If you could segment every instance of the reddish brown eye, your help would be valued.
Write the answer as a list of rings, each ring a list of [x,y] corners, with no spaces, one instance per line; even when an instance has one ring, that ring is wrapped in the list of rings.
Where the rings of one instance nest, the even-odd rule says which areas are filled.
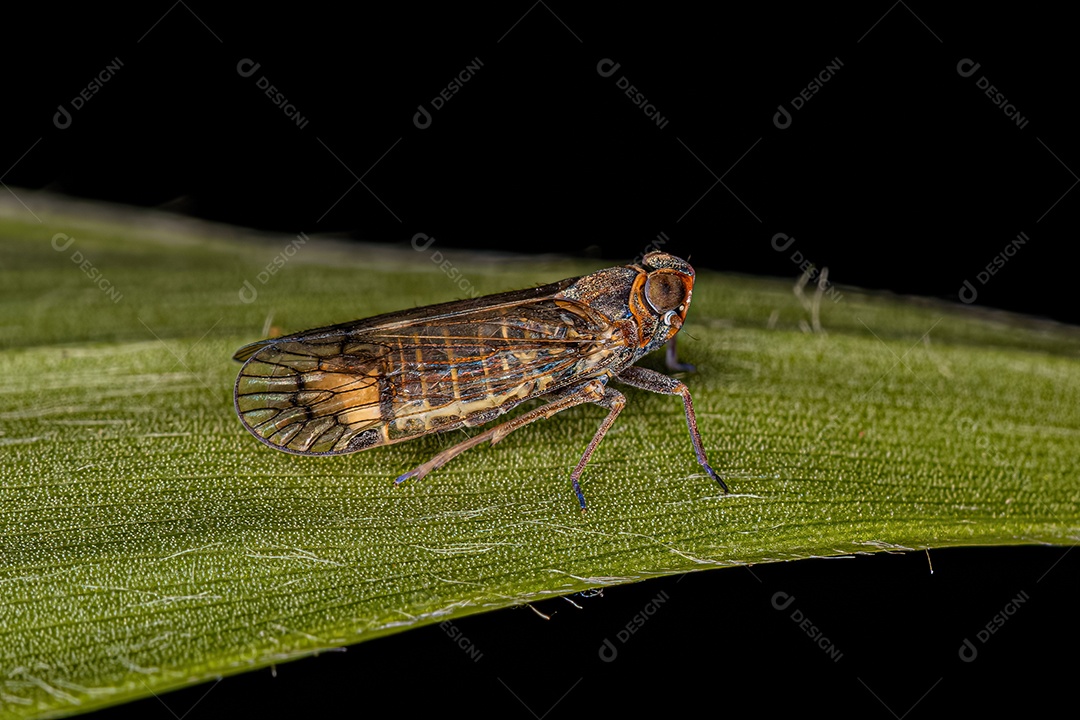
[[[679,274],[671,272],[652,272],[646,280],[645,287],[645,295],[649,304],[656,312],[663,313],[674,310],[685,303],[686,295],[686,289],[683,279]]]

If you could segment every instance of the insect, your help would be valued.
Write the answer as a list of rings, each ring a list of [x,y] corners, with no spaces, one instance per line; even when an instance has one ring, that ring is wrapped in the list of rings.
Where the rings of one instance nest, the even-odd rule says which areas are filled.
[[[233,358],[244,363],[234,387],[235,408],[244,426],[262,442],[281,451],[304,455],[337,455],[387,445],[434,433],[487,424],[527,400],[542,398],[549,402],[460,442],[396,478],[395,484],[423,477],[463,452],[484,442],[497,443],[515,430],[580,404],[593,403],[609,410],[569,478],[583,512],[587,508],[579,481],[585,466],[626,403],[624,395],[608,384],[612,381],[661,394],[681,396],[692,445],[701,467],[727,492],[725,481],[709,465],[699,432],[689,390],[683,382],[633,363],[668,343],[668,367],[682,369],[674,355],[674,338],[683,324],[690,304],[695,274],[689,263],[664,252],[648,252],[638,264],[616,267],[543,286],[396,312],[253,343],[240,349]]]

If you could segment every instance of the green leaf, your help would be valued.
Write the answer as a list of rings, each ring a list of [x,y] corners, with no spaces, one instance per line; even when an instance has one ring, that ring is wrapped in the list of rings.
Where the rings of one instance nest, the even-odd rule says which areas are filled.
[[[1075,461],[1080,445],[1080,336],[1074,328],[935,302],[913,302],[842,288],[819,297],[820,333],[787,282],[701,272],[679,351],[699,369],[687,377],[710,458],[734,491],[725,497],[695,462],[678,399],[627,389],[628,405],[582,478],[591,512],[580,514],[567,477],[606,410],[581,407],[513,434],[497,446],[476,448],[419,482],[395,488],[391,480],[456,440],[439,435],[345,457],[307,459],[269,450],[241,428],[231,404],[235,349],[277,328],[293,331],[457,297],[524,287],[598,269],[600,263],[475,257],[438,247],[383,250],[303,237],[254,240],[225,228],[198,230],[148,212],[119,220],[100,211],[43,214],[39,224],[8,210],[0,222],[0,716],[25,717],[75,713],[451,618],[611,584],[716,567],[907,548],[1038,543],[1073,544],[1080,535],[1080,486]],[[662,370],[662,357],[642,363]]]

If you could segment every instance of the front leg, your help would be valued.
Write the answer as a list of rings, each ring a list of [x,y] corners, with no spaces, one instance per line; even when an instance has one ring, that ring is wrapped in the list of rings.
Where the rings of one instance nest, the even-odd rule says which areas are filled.
[[[665,356],[665,364],[668,370],[675,372],[695,372],[695,366],[691,364],[682,362],[678,359],[676,344],[677,336],[674,336],[667,342]]]
[[[689,389],[683,382],[646,368],[630,367],[614,378],[623,384],[661,394],[674,395],[682,395],[686,420],[697,459],[711,478],[717,482],[725,493],[730,492],[724,481],[709,465],[698,428]]]

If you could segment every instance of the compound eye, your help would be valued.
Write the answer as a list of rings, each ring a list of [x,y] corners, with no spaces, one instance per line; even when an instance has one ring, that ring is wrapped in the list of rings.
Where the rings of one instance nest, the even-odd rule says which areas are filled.
[[[645,284],[645,296],[650,306],[658,313],[665,313],[675,310],[684,304],[687,292],[683,278],[680,274],[672,272],[654,272],[649,275]]]

